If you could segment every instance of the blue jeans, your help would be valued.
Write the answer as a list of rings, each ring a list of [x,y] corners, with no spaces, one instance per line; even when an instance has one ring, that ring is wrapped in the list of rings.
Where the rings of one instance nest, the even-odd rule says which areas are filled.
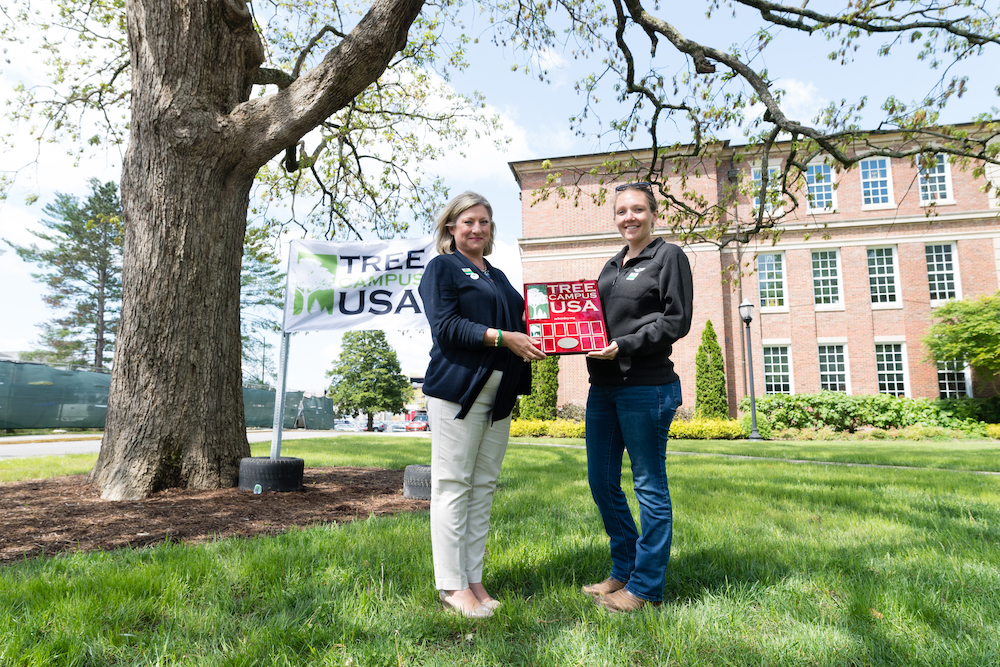
[[[666,446],[670,425],[676,410],[682,403],[680,380],[669,384],[650,386],[591,386],[588,397],[586,420],[586,441],[589,485],[609,536],[612,562],[611,577],[625,583],[628,591],[641,599],[654,602],[662,600],[672,536],[672,510],[665,465]],[[629,452],[642,532],[638,532],[621,485],[623,454]]]

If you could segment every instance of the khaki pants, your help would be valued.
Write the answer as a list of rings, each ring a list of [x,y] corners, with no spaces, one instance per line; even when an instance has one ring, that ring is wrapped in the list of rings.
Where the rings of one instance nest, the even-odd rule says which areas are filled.
[[[473,583],[481,583],[492,498],[509,438],[510,417],[490,424],[492,410],[502,373],[494,370],[465,419],[454,419],[460,410],[459,404],[431,397],[426,398],[432,440],[431,475],[431,536],[436,589],[441,590],[463,590]]]

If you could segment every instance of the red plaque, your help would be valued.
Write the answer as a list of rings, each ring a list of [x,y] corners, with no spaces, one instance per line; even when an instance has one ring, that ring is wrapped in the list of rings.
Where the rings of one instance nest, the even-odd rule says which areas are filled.
[[[530,283],[524,285],[528,332],[530,336],[541,339],[542,350],[547,354],[577,354],[601,350],[608,346],[606,329],[596,280],[578,280],[554,282]]]

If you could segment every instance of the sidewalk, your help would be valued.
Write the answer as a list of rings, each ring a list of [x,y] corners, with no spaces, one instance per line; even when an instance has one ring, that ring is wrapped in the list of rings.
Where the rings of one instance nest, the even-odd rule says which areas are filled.
[[[0,460],[36,456],[93,453],[99,452],[103,433],[66,433],[56,434],[13,436],[0,436]],[[311,430],[291,429],[282,431],[282,441],[307,438],[334,437],[345,435],[360,435],[355,432],[341,432],[329,430]],[[272,429],[254,429],[247,432],[248,441],[252,443],[272,441]]]

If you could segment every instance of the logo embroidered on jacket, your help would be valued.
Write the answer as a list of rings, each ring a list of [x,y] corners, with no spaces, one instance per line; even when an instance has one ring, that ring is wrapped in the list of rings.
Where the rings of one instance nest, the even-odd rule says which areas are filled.
[[[626,280],[635,280],[641,272],[645,270],[646,267],[637,267],[632,269],[632,273],[627,276]]]

